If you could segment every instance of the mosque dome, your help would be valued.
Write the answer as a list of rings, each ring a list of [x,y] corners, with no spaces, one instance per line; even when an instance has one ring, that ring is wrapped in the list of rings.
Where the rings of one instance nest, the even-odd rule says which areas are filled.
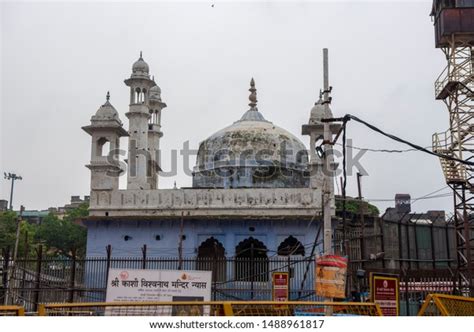
[[[142,52],[140,52],[140,56],[138,60],[133,64],[132,69],[132,76],[137,76],[143,75],[148,76],[149,72],[149,67],[147,63],[143,60],[142,56]]]
[[[303,187],[308,185],[304,176],[307,163],[307,151],[303,143],[291,133],[266,120],[256,107],[256,93],[255,84],[252,78],[251,84],[250,108],[240,119],[229,126],[217,132],[202,142],[199,147],[196,165],[193,176],[193,187],[221,187],[228,188],[251,187],[256,188],[261,187],[265,188],[288,187]]]

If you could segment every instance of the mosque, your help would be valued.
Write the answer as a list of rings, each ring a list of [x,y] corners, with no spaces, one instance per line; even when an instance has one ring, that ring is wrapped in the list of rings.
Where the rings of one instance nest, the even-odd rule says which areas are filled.
[[[322,160],[316,152],[315,145],[321,134],[321,118],[332,116],[328,104],[319,99],[311,109],[309,122],[303,125],[303,133],[310,137],[309,151],[296,136],[268,120],[257,107],[257,93],[255,81],[250,82],[249,110],[243,109],[241,118],[200,142],[192,180],[192,188],[159,189],[160,165],[159,154],[160,140],[163,136],[161,115],[167,106],[161,95],[161,89],[150,75],[149,67],[141,55],[133,65],[131,76],[124,81],[130,89],[130,102],[128,112],[124,114],[128,119],[128,131],[124,125],[108,94],[105,102],[92,117],[90,124],[81,128],[91,136],[91,160],[87,166],[91,171],[90,196],[90,215],[83,222],[88,230],[87,257],[105,256],[105,247],[110,246],[112,257],[141,256],[141,249],[146,245],[148,257],[192,256],[199,258],[228,258],[251,257],[264,259],[270,256],[310,255],[310,248],[322,223],[323,177],[317,166],[322,166]],[[119,189],[119,177],[125,170],[117,155],[121,137],[128,137],[127,176],[127,189]],[[334,202],[334,190],[331,182],[330,198]]]

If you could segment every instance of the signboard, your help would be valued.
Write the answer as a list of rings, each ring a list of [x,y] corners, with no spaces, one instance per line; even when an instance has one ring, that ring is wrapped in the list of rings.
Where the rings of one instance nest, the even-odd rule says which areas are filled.
[[[146,302],[168,301],[172,302],[179,301],[210,301],[211,297],[211,285],[212,271],[157,270],[120,269],[109,269],[106,298],[106,302],[132,302],[137,301]],[[189,306],[178,308],[175,306],[159,307],[161,311],[157,314],[173,315],[186,315],[186,312],[176,312],[176,310],[184,311],[188,310],[190,315],[204,314],[202,306],[196,306],[196,308]],[[108,314],[114,314],[110,312],[116,309],[108,309]],[[153,314],[157,313],[155,308]]]
[[[334,255],[324,255],[316,259],[316,275],[315,286],[317,295],[328,298],[345,298],[345,287],[348,258]]]
[[[378,303],[384,316],[399,316],[399,278],[395,275],[388,274],[370,273],[370,294],[372,302]]]
[[[289,272],[272,272],[272,301],[289,301]],[[284,306],[280,304],[279,308],[283,308]]]

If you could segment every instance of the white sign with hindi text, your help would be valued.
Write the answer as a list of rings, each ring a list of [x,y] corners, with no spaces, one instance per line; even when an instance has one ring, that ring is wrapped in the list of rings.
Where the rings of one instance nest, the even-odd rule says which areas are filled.
[[[108,278],[106,298],[106,302],[160,302],[167,301],[171,302],[182,301],[211,301],[211,287],[212,271],[157,270],[125,269],[110,269]],[[191,307],[184,309],[168,306],[167,308],[163,307],[153,314],[165,314],[169,315],[186,314],[173,312],[177,310],[192,310]],[[112,310],[106,310],[108,314],[120,314],[120,308],[115,308]],[[138,306],[134,310],[141,310]],[[206,314],[201,311],[201,315]],[[147,311],[152,310],[148,307]]]

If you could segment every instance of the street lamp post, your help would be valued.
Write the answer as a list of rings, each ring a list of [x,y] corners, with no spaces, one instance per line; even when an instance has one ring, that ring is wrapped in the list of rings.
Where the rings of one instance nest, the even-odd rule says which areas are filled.
[[[10,205],[9,209],[12,210],[13,210],[13,198],[14,184],[15,180],[22,180],[22,178],[21,176],[14,173],[8,173],[4,172],[4,178],[7,180],[11,180],[11,184],[10,201]]]

